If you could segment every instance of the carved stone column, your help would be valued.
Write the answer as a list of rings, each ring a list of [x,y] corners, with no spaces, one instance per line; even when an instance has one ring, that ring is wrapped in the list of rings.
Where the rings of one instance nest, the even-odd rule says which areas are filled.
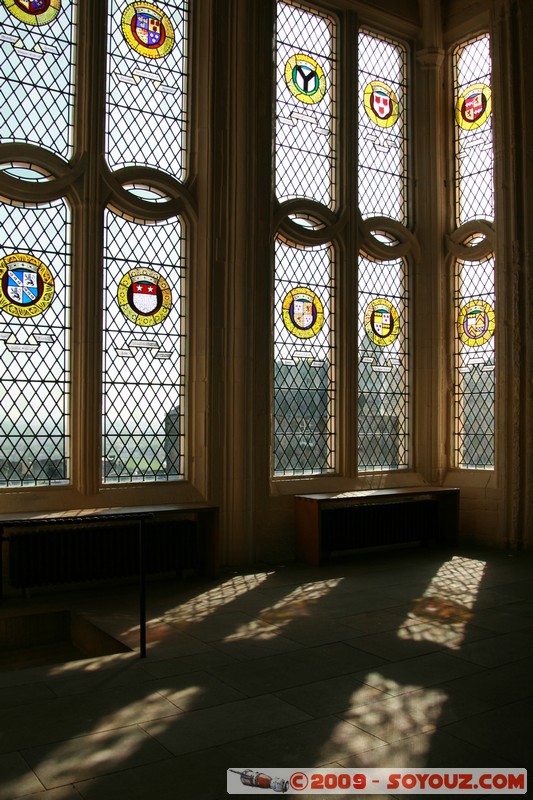
[[[420,244],[421,254],[414,278],[414,327],[415,331],[414,358],[414,410],[417,472],[428,482],[440,483],[446,466],[447,417],[444,399],[447,395],[445,379],[448,354],[445,320],[444,230],[445,210],[445,127],[443,123],[443,65],[444,59],[440,13],[440,0],[420,0],[422,27],[420,47],[416,54],[417,69],[416,94],[413,112],[413,138],[416,143],[414,153],[416,177],[416,233]]]

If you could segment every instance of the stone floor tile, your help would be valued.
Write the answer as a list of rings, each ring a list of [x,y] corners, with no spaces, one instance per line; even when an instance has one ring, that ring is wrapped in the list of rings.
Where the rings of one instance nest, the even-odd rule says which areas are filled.
[[[143,729],[175,755],[181,754],[213,746],[298,722],[310,716],[273,696],[265,695],[261,697],[252,698],[183,714],[173,719],[162,719],[141,724]]]
[[[479,698],[486,702],[491,706],[501,706],[533,695],[533,657],[507,663],[494,668],[486,669],[474,674],[465,676],[443,683],[442,688],[451,696],[460,693]]]
[[[298,650],[303,646],[300,643],[284,636],[265,633],[264,634],[249,638],[236,639],[225,641],[213,642],[213,648],[222,654],[224,654],[233,660],[243,661],[272,656]]]
[[[195,760],[194,769],[188,770],[186,762],[181,758],[172,758],[166,761],[148,765],[77,783],[75,787],[81,797],[87,800],[175,800],[179,798],[189,798],[196,800],[214,800],[226,796],[226,780],[227,768],[216,769],[211,760],[204,757],[202,760]]]
[[[359,681],[352,675],[342,675],[324,680],[309,683],[276,692],[276,696],[315,717],[327,716],[341,712],[350,708],[355,704],[363,704],[383,697],[384,693]]]
[[[342,766],[354,768],[360,767],[369,768],[414,767],[468,768],[489,767],[513,767],[512,762],[500,756],[496,756],[480,746],[463,741],[438,729],[435,729],[376,748],[361,752],[354,756],[340,759]]]
[[[228,766],[245,763],[254,768],[301,767],[320,766],[333,761],[338,761],[346,755],[383,746],[384,741],[332,715],[299,723],[234,742],[218,749],[220,755],[226,754],[226,762]]]
[[[150,692],[140,687],[128,687],[64,697],[4,710],[2,714],[2,725],[0,731],[0,752],[6,752],[33,747],[104,730],[109,730],[157,718],[180,715],[181,711],[157,692]]]
[[[170,753],[136,725],[113,730],[105,731],[23,751],[22,754],[46,788],[53,788],[116,771],[133,768],[139,765],[169,758]]]
[[[439,686],[389,697],[376,698],[364,703],[358,703],[356,694],[351,708],[337,715],[343,719],[389,743],[426,732],[459,719],[486,711],[490,708],[484,701],[463,693],[454,697],[449,695]]]
[[[18,753],[9,753],[0,755],[0,800],[13,800],[18,797],[33,792],[37,792],[43,789],[43,785],[22,756]]]
[[[445,644],[431,639],[416,641],[398,636],[396,632],[387,631],[378,633],[356,637],[352,639],[347,639],[346,643],[365,651],[391,661],[395,661],[445,649]]]
[[[511,606],[505,605],[504,606],[482,610],[478,612],[474,610],[474,616],[473,621],[476,626],[486,629],[495,633],[507,633],[516,630],[521,630],[531,628],[533,616],[510,610]]]
[[[440,630],[411,630],[411,638],[398,641],[397,631],[412,612],[412,598],[424,593],[441,566],[458,554],[414,549],[386,554],[361,554],[352,559],[334,559],[320,567],[259,568],[222,577],[219,581],[154,582],[149,585],[149,656],[141,661],[137,652],[0,673],[0,754],[0,787],[10,767],[14,776],[8,800],[32,793],[43,800],[109,800],[168,800],[183,796],[201,800],[222,800],[226,795],[226,769],[243,763],[255,769],[335,763],[350,766],[526,766],[532,747],[529,721],[533,716],[533,595],[530,578],[532,558],[492,552],[465,552],[458,556],[487,562],[474,611],[461,640],[443,641]],[[121,586],[96,592],[71,592],[68,607],[108,623],[138,642],[136,587]],[[66,592],[30,598],[37,610],[65,608]],[[30,767],[52,783],[71,777],[76,783],[46,790]],[[11,613],[23,601],[8,597],[0,613]],[[444,649],[420,654],[420,650],[444,644]],[[27,789],[28,775],[38,782]]]
[[[22,684],[18,686],[0,688],[0,710],[10,708],[15,706],[31,704],[38,701],[54,697],[54,692],[43,682],[38,683]]]
[[[381,611],[371,611],[359,614],[356,614],[341,618],[342,624],[350,627],[360,632],[361,635],[372,633],[377,633],[383,631],[396,631],[401,623],[397,614],[390,610]]]
[[[382,658],[358,650],[342,642],[328,644],[310,648],[301,648],[294,652],[274,657],[269,657],[239,664],[222,667],[218,673],[220,678],[247,694],[251,695],[277,691],[294,686],[338,675],[353,673],[357,669],[378,666],[384,662]]]
[[[285,637],[304,645],[309,646],[314,646],[333,642],[346,640],[353,637],[353,629],[343,624],[327,618],[328,619],[298,619],[290,623],[285,627],[283,632]]]
[[[210,647],[207,651],[198,654],[157,660],[151,658],[143,659],[139,664],[139,669],[149,677],[165,677],[202,670],[208,671],[212,669],[215,673],[222,666],[233,663],[236,663],[236,659],[227,654]]]
[[[198,622],[187,624],[187,632],[203,642],[225,641],[227,637],[252,636],[264,633],[278,634],[279,630],[276,626],[268,623],[255,616],[238,611],[220,612],[213,614]]]
[[[173,676],[148,682],[145,687],[151,691],[156,691],[180,709],[184,711],[190,711],[240,700],[247,698],[239,691],[206,672],[197,671],[197,672]]]
[[[444,728],[444,732],[452,735],[459,739],[483,748],[496,757],[502,757],[509,760],[512,766],[533,769],[533,708],[531,703],[518,702],[502,706],[448,725]]]
[[[389,662],[367,672],[357,672],[355,677],[365,683],[391,695],[395,695],[413,691],[423,687],[438,685],[445,681],[481,671],[481,667],[470,662],[462,660],[444,652],[438,652],[413,657],[392,663]]]
[[[21,800],[80,800],[80,793],[72,786],[64,786],[54,789],[46,790],[30,794],[24,794]],[[15,798],[11,798],[11,800],[15,800]]]
[[[463,659],[485,667],[494,667],[528,657],[533,657],[533,632],[523,631],[513,631],[513,632],[463,644],[454,655]]]

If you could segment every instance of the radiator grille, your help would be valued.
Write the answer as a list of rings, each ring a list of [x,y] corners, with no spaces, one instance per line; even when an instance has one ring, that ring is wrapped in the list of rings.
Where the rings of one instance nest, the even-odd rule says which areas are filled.
[[[11,533],[8,539],[9,563],[9,582],[12,587],[24,589],[48,585],[91,581],[133,576],[139,573],[139,556],[137,526],[127,523],[49,527],[45,529]],[[189,520],[178,520],[171,523],[145,523],[145,564],[147,573],[178,572],[198,568],[198,540],[195,521]]]
[[[360,504],[349,507],[324,509],[321,516],[321,550],[323,555],[330,555],[337,551],[346,551],[363,548],[428,541],[438,533],[438,503],[432,499],[415,499],[398,503]]]

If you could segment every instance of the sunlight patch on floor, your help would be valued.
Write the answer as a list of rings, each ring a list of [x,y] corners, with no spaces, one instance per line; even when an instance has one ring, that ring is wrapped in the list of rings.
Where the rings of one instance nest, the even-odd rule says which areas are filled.
[[[235,576],[211,589],[192,598],[167,611],[161,619],[165,622],[173,624],[180,623],[197,623],[202,621],[211,614],[245,594],[261,586],[274,572],[272,571]]]
[[[459,649],[463,641],[466,627],[473,616],[473,610],[486,566],[484,561],[455,556],[449,561],[443,564],[429,585],[423,596],[414,600],[413,605],[404,621],[398,630],[398,636],[404,640],[433,642],[442,644],[451,649]]]
[[[240,626],[229,636],[225,637],[225,642],[247,639],[265,640],[274,638],[280,634],[283,628],[293,622],[298,617],[310,617],[316,604],[341,582],[342,578],[336,578],[302,584],[273,605],[261,610],[258,615],[258,619],[253,620]]]
[[[431,739],[448,697],[442,689],[405,684],[384,676],[377,670],[367,674],[364,679],[365,688],[371,687],[383,692],[383,698],[365,702],[365,691],[361,688],[355,689],[345,711],[337,715],[341,720],[324,746],[321,754],[325,761],[335,754],[346,738],[351,749],[361,740],[363,750],[369,751],[360,760],[362,766],[379,765],[380,756],[374,749],[388,745],[395,749],[395,763],[399,766],[421,765],[424,761],[424,754],[430,750]],[[408,641],[425,641],[443,644],[452,649],[460,649],[468,623],[474,615],[473,611],[487,562],[456,556],[442,565],[429,584],[422,597],[416,598],[397,632],[397,636]],[[354,740],[350,740],[350,731],[346,729],[345,722],[355,727]],[[365,742],[364,733],[373,737]]]

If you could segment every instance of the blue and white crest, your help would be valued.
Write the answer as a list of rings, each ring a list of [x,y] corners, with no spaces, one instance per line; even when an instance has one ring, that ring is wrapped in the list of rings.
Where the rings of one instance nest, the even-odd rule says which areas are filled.
[[[15,302],[21,305],[33,304],[38,298],[39,292],[38,288],[37,273],[31,270],[20,268],[8,271],[7,290],[7,295]]]

